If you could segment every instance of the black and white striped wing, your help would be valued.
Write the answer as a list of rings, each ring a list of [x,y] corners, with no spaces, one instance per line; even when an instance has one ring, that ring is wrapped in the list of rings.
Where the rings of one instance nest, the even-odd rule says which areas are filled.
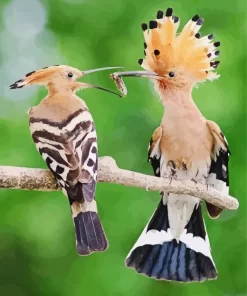
[[[97,140],[93,120],[89,111],[80,109],[61,122],[50,121],[46,119],[36,118],[30,118],[30,127],[32,134],[32,136],[37,148],[50,169],[53,173],[60,184],[67,191],[67,195],[72,199],[80,202],[84,199],[91,201],[93,200],[94,196],[97,174]]]
[[[207,184],[222,192],[227,195],[228,193],[229,195],[229,176],[228,165],[230,154],[231,154],[228,145],[227,141],[224,135],[221,132],[221,136],[223,140],[224,139],[223,147],[219,144],[215,146],[214,158],[212,158],[211,165],[208,178],[207,180]],[[222,210],[222,209],[208,203],[206,203],[207,209],[209,214],[211,218],[218,218]]]
[[[152,166],[154,173],[155,176],[160,177],[160,167],[161,155],[161,151],[159,146],[160,142],[160,134],[157,139],[154,136],[156,132],[156,131],[160,129],[160,127],[156,129],[153,136],[150,141],[148,149],[148,162],[150,162]]]
[[[87,109],[80,109],[61,122],[57,122],[30,117],[30,127],[35,144],[50,169],[62,187],[64,192],[68,197],[70,204],[75,227],[77,252],[81,255],[87,255],[93,252],[106,250],[108,245],[106,237],[98,215],[96,202],[94,198],[96,185],[98,159],[97,156],[97,142],[96,133],[92,117]]]

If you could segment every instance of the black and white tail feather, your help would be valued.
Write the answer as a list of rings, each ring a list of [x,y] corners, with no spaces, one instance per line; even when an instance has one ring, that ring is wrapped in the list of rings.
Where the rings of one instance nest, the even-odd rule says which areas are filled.
[[[211,253],[210,245],[204,221],[202,215],[200,201],[195,201],[189,221],[180,235],[179,239],[175,237],[171,229],[170,222],[171,217],[169,210],[171,211],[169,195],[162,192],[162,199],[153,215],[136,243],[129,253],[126,259],[126,265],[134,269],[139,273],[156,279],[171,280],[179,282],[203,282],[203,281],[217,278],[217,271]],[[207,183],[216,187],[222,190],[228,190],[228,159],[230,154],[225,137],[224,139],[226,149],[222,149],[219,145],[215,146],[215,155],[212,160]],[[160,177],[161,165],[164,161],[159,147],[160,143],[160,135],[163,133],[160,126],[155,132],[150,142],[148,154],[148,161],[152,164],[155,176]],[[180,202],[179,197],[177,197],[178,203]],[[209,204],[213,208],[215,213],[214,206]],[[185,197],[181,195],[181,200]],[[193,199],[193,197],[188,198]]]
[[[97,212],[97,207],[95,199],[95,192],[97,173],[98,160],[97,153],[97,140],[93,120],[90,113],[87,109],[79,109],[61,122],[52,121],[47,119],[37,118],[30,116],[30,128],[32,136],[37,148],[59,183],[62,187],[64,194],[68,197],[71,208],[75,229],[77,251],[79,255],[88,255],[93,252],[106,250],[108,246],[107,240]]]
[[[157,209],[138,240],[130,252],[126,259],[126,265],[135,269],[137,272],[156,279],[171,280],[179,282],[202,282],[208,279],[216,279],[217,273],[210,251],[210,246],[205,227],[201,212],[201,205],[195,206],[190,220],[178,241],[174,238],[170,230],[167,205],[162,199]]]

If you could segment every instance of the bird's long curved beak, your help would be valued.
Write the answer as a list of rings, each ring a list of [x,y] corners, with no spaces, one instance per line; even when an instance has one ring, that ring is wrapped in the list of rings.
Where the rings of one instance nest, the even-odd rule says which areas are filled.
[[[115,72],[110,74],[110,78],[113,79],[117,87],[121,93],[123,98],[124,97],[127,95],[127,89],[123,80],[123,77],[142,77],[146,78],[159,80],[160,78],[164,78],[164,76],[160,76],[154,72],[150,71],[128,71],[124,72]]]
[[[160,76],[154,72],[150,71],[127,71],[125,72],[115,72],[111,74],[111,78],[113,79],[119,77],[141,77],[153,79],[164,78],[163,76]]]
[[[91,73],[101,71],[109,70],[114,69],[119,69],[124,67],[102,67],[104,68],[99,68],[83,71],[82,70],[82,75],[90,74]]]
[[[120,97],[121,99],[122,95],[119,94],[110,90],[106,89],[102,87],[87,83],[82,82],[78,82],[77,86],[76,91],[83,89],[89,88],[93,88],[105,91],[109,93],[111,93]]]

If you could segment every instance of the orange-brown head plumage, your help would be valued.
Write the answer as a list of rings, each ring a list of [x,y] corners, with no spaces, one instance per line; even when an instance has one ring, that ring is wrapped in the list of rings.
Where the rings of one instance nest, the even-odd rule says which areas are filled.
[[[31,72],[25,75],[25,78],[22,79],[17,81],[9,87],[12,89],[19,88],[21,88],[28,85],[41,85],[49,87],[49,85],[55,85],[62,88],[67,87],[71,89],[73,89],[77,79],[83,76],[83,72],[75,68],[65,65],[54,65],[56,66],[45,67],[41,69],[34,71]]]
[[[50,93],[59,92],[75,92],[78,90],[88,88],[95,88],[103,90],[120,96],[120,95],[104,88],[87,83],[76,81],[78,79],[87,74],[95,72],[100,71],[119,68],[120,67],[108,67],[100,68],[84,71],[78,69],[70,66],[64,65],[54,65],[56,66],[45,67],[39,70],[33,71],[25,75],[25,78],[21,79],[10,85],[10,88],[13,89],[21,88],[25,86],[34,85],[41,85],[47,87]]]
[[[176,86],[174,87],[192,86],[197,83],[207,80],[214,80],[220,76],[214,70],[218,67],[219,61],[213,61],[219,54],[217,48],[221,42],[213,42],[213,34],[207,36],[201,37],[199,32],[204,20],[197,15],[190,19],[178,35],[177,32],[179,25],[179,18],[173,15],[173,10],[168,8],[165,15],[162,11],[158,11],[156,21],[149,21],[149,30],[147,24],[142,24],[142,28],[144,32],[145,44],[144,42],[145,54],[145,58],[138,61],[143,68],[165,77],[158,82],[165,85],[163,87]]]

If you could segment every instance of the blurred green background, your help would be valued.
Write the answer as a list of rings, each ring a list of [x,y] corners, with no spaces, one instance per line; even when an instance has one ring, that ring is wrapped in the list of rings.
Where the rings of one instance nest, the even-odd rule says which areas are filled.
[[[7,87],[28,72],[46,66],[57,64],[67,64],[84,70],[104,66],[124,66],[126,70],[140,69],[137,60],[143,56],[143,38],[140,24],[155,18],[157,10],[174,7],[176,15],[181,16],[181,25],[197,13],[206,19],[201,32],[205,34],[213,33],[222,42],[219,71],[221,78],[213,83],[207,82],[194,91],[193,96],[201,111],[208,119],[216,121],[227,137],[232,153],[230,164],[230,193],[240,199],[240,208],[236,211],[224,212],[219,220],[210,220],[205,213],[205,217],[214,257],[219,273],[219,280],[198,284],[176,284],[146,278],[125,267],[124,260],[158,204],[159,193],[109,184],[99,184],[97,188],[98,207],[110,244],[107,252],[79,258],[76,253],[73,226],[68,202],[61,192],[50,193],[7,190],[0,190],[0,295],[16,295],[20,296],[39,295],[65,296],[90,295],[136,296],[163,295],[241,296],[246,295],[246,85],[246,13],[246,2],[242,0],[233,1],[215,0],[202,1],[194,0],[182,1],[100,0],[0,0],[0,11],[0,165],[8,165],[45,168],[45,164],[33,145],[28,126],[27,110],[38,103],[47,94],[44,89],[34,87],[11,92]],[[147,162],[147,146],[152,133],[160,122],[163,110],[148,79],[125,79],[130,94],[124,100],[97,90],[86,90],[80,93],[92,112],[97,128],[100,156],[109,155],[115,158],[121,168],[152,174],[151,168]],[[89,75],[85,80],[114,90],[114,85],[105,72]]]

